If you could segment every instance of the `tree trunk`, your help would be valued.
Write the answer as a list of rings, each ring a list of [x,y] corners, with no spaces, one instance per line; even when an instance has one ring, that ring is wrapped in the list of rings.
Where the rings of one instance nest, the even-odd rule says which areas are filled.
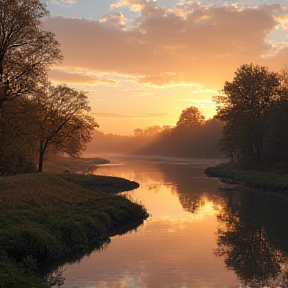
[[[44,154],[47,147],[47,145],[43,143],[45,141],[42,141],[44,140],[40,141],[39,148],[38,166],[38,172],[42,172],[43,168],[43,164]]]
[[[38,172],[42,172],[43,166],[44,151],[40,150],[39,152],[38,167]]]
[[[1,81],[0,84],[0,118],[2,118],[3,112],[3,107],[5,96],[5,88],[3,83]]]

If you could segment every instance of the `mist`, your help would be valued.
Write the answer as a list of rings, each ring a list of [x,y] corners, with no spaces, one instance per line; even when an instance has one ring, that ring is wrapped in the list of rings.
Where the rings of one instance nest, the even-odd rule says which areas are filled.
[[[177,127],[162,129],[162,132],[157,132],[151,134],[151,130],[157,131],[157,129],[148,129],[143,130],[139,129],[135,129],[135,132],[133,136],[126,136],[110,134],[105,134],[102,132],[97,131],[94,133],[92,141],[88,144],[85,153],[89,154],[106,153],[116,153],[138,155],[152,155],[176,157],[199,158],[219,158],[223,157],[223,153],[219,152],[218,145],[223,125],[221,122],[215,119],[206,120],[202,125],[194,125],[186,127],[176,126]],[[139,130],[144,132],[139,134]]]

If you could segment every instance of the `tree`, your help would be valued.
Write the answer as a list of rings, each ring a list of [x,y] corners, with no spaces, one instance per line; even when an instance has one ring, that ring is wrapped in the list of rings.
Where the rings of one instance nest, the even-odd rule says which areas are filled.
[[[288,115],[287,111],[288,107],[288,73],[287,69],[285,70],[281,70],[279,74],[281,85],[281,96],[278,102],[272,107],[268,117],[266,121],[266,132],[264,136],[264,147],[263,147],[265,154],[265,163],[269,165],[270,167],[275,165],[282,169],[286,167],[287,170],[288,166],[288,153],[287,149],[288,143],[288,136],[287,132],[288,126]]]
[[[11,100],[17,97],[26,95],[30,97],[36,91],[43,80],[46,79],[48,68],[51,65],[61,60],[61,55],[58,42],[55,39],[53,33],[41,30],[41,25],[40,18],[48,15],[48,11],[43,3],[39,0],[0,0],[0,119],[2,115],[4,102]]]
[[[205,118],[201,113],[197,107],[195,107],[191,106],[183,110],[181,114],[177,123],[176,127],[181,127],[186,128],[184,127],[189,127],[197,125],[201,125],[204,123],[205,119]]]
[[[280,81],[277,73],[271,72],[265,67],[255,66],[251,64],[247,65],[246,64],[238,68],[232,82],[226,81],[222,91],[222,95],[214,97],[214,101],[218,104],[217,118],[224,121],[227,127],[224,131],[222,138],[222,142],[226,144],[222,146],[226,150],[225,145],[231,151],[236,151],[242,160],[261,160],[263,152],[263,140],[265,132],[265,120],[269,113],[271,106],[279,100]],[[227,143],[232,143],[235,147],[227,146]]]
[[[64,85],[60,85],[56,87],[50,87],[41,95],[35,100],[35,107],[37,110],[37,122],[38,132],[37,134],[39,146],[38,150],[39,154],[38,167],[38,171],[42,172],[44,154],[49,146],[52,146],[56,149],[67,153],[76,157],[82,149],[83,151],[86,143],[91,140],[92,131],[98,126],[93,117],[89,116],[90,107],[88,105],[87,96],[82,92],[77,91]]]
[[[4,111],[3,115],[0,119],[2,122],[2,129],[0,145],[0,174],[30,173],[36,171],[37,144],[35,136],[35,128],[36,110],[32,102],[28,99],[20,97],[7,102],[4,107]]]
[[[269,165],[269,166],[277,164],[278,167],[283,169],[286,165],[286,170],[288,167],[288,149],[287,151],[288,143],[288,133],[287,135],[288,127],[288,98],[284,99],[281,99],[278,104],[274,106],[270,114],[266,124],[267,128],[266,132],[264,136],[264,142],[263,147],[265,154],[265,163]]]

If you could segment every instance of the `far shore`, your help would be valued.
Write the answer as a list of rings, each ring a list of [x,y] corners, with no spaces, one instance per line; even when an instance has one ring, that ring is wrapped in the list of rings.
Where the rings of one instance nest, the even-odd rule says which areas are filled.
[[[287,171],[282,170],[268,171],[251,170],[244,169],[240,166],[233,163],[225,163],[212,167],[206,168],[205,172],[208,176],[221,178],[223,182],[234,184],[238,184],[242,185],[262,191],[278,192],[284,194],[288,195],[288,175]]]
[[[98,165],[106,164],[110,163],[110,160],[98,157],[94,157],[96,156],[90,158],[86,157],[72,157],[54,156],[50,156],[44,159],[43,171],[45,172],[56,173],[83,173],[91,171],[94,169],[96,169]]]

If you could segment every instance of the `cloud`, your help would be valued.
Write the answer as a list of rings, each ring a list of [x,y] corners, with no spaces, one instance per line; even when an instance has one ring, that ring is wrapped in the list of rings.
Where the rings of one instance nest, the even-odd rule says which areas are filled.
[[[159,86],[165,86],[180,83],[183,81],[182,76],[174,73],[160,73],[162,74],[152,75],[147,75],[140,77],[139,76],[138,82],[141,84],[147,84]]]
[[[109,118],[150,118],[163,117],[167,115],[168,114],[160,113],[156,113],[138,114],[125,114],[107,113],[93,113],[96,117]]]
[[[115,12],[109,15],[103,16],[102,16],[99,21],[105,26],[119,28],[125,28],[125,23],[126,19],[122,13],[120,12]]]
[[[113,9],[121,7],[129,7],[132,11],[139,12],[137,11],[142,11],[144,7],[148,6],[146,5],[151,5],[151,4],[155,6],[154,4],[155,0],[120,0],[118,3],[114,4],[111,5],[112,10]]]
[[[102,84],[112,86],[116,86],[117,82],[115,81],[106,79],[99,76],[92,75],[86,72],[77,71],[73,70],[72,71],[54,68],[50,71],[49,76],[50,81],[66,83],[83,84],[94,85],[98,84]]]
[[[277,44],[267,41],[269,35],[278,27],[279,23],[273,14],[276,10],[283,20],[285,12],[282,7],[266,6],[258,9],[246,8],[238,9],[232,6],[222,7],[202,6],[193,1],[193,5],[184,5],[181,9],[186,12],[185,17],[169,9],[159,8],[151,1],[122,0],[115,6],[126,5],[130,7],[138,7],[141,11],[141,15],[137,20],[138,25],[130,29],[117,29],[124,23],[121,15],[116,13],[106,18],[102,18],[101,22],[82,19],[72,19],[61,17],[53,17],[45,19],[44,24],[46,29],[53,31],[61,44],[64,56],[63,66],[86,69],[98,73],[105,73],[129,75],[137,79],[140,84],[161,85],[180,83],[202,83],[212,89],[219,88],[219,84],[231,79],[235,70],[241,65],[245,63],[264,64],[274,62],[273,67],[281,68],[287,61],[286,47],[288,43],[281,43],[281,51],[274,48]],[[274,54],[270,54],[273,48]]]
[[[53,3],[60,5],[71,5],[77,3],[77,0],[52,0]]]

